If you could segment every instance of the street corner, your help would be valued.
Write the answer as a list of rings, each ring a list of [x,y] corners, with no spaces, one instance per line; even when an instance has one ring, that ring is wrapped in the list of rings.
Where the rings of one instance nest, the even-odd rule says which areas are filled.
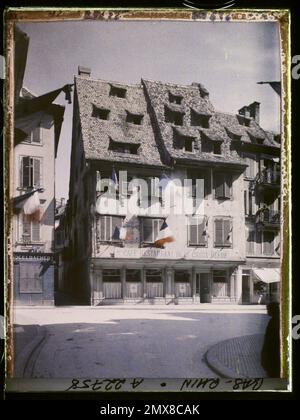
[[[264,338],[264,334],[256,334],[237,337],[220,342],[211,347],[207,352],[205,356],[205,359],[209,367],[222,377],[229,378],[264,378],[268,376],[262,367],[260,361],[260,356]]]

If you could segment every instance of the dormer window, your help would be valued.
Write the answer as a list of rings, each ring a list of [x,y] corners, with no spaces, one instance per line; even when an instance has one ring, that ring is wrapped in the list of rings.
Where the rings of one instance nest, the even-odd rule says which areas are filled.
[[[126,96],[126,89],[124,88],[111,85],[109,95],[110,96],[121,98],[125,98]]]
[[[183,125],[183,121],[184,113],[177,111],[171,110],[169,107],[165,106],[165,122],[175,124],[173,125],[181,126]]]
[[[194,137],[186,136],[180,134],[175,131],[174,132],[174,148],[177,149],[187,152],[194,152],[195,150],[195,139]]]
[[[137,155],[138,154],[138,150],[140,146],[140,144],[128,143],[122,142],[118,142],[111,139],[110,138],[109,149],[110,150],[114,152],[128,154],[133,154]]]
[[[197,126],[203,128],[209,128],[209,121],[211,116],[206,114],[202,114],[195,111],[196,110],[191,109],[191,125],[193,126]]]
[[[170,92],[169,93],[169,102],[175,104],[180,105],[182,103],[183,97],[181,95],[177,95],[173,94]]]
[[[221,155],[221,142],[214,142],[213,145],[213,154],[217,155]]]
[[[94,105],[93,104],[93,109],[92,116],[98,118],[102,120],[108,120],[109,118],[110,110],[98,107]]]
[[[240,125],[243,126],[249,127],[250,126],[251,118],[245,117],[246,116],[237,115],[237,118]]]
[[[222,153],[222,144],[223,140],[217,138],[211,137],[213,138],[210,138],[206,135],[203,133],[201,133],[201,136],[202,152],[207,153],[211,153],[215,155],[221,155]]]
[[[127,115],[126,116],[126,121],[127,123],[131,123],[136,125],[140,125],[142,124],[143,116],[142,114],[134,114],[128,111],[126,111]]]

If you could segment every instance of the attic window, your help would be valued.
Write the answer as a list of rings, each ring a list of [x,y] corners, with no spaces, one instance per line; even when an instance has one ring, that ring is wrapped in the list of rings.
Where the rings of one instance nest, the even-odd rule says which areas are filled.
[[[111,139],[110,138],[109,149],[110,150],[114,152],[128,154],[138,154],[138,150],[140,146],[140,144],[136,144],[119,142],[118,142]]]
[[[202,152],[207,153],[211,153],[215,155],[221,155],[222,153],[222,147],[221,149],[222,140],[213,140],[211,139],[203,133],[201,133],[201,140],[202,148]]]
[[[179,149],[186,152],[194,152],[195,150],[195,138],[193,137],[186,136],[176,133],[174,133],[174,147],[177,149]]]
[[[250,126],[250,123],[251,119],[246,117],[240,116],[242,115],[237,115],[238,121],[240,125],[248,127]]]
[[[240,134],[235,133],[226,128],[227,133],[231,140],[236,141],[240,141],[242,137],[242,135]]]
[[[135,114],[131,113],[128,111],[126,111],[127,115],[126,118],[126,122],[131,123],[137,125],[142,125],[143,115],[139,114]]]
[[[173,93],[169,92],[169,102],[172,103],[180,105],[182,103],[183,97],[179,95],[171,94]]]
[[[221,143],[219,142],[214,142],[213,145],[213,154],[217,155],[221,155]]]
[[[92,116],[95,117],[96,117],[102,120],[108,120],[109,118],[110,110],[102,108],[96,107],[98,106],[93,105],[93,109]]]
[[[173,125],[181,126],[183,125],[183,121],[184,113],[178,111],[174,111],[169,108],[170,107],[165,106],[165,122],[175,124]]]
[[[209,128],[209,120],[211,116],[210,115],[202,114],[199,113],[191,109],[191,124],[192,126],[196,126],[204,128]]]
[[[126,96],[126,89],[124,88],[118,87],[111,85],[109,96],[111,96],[121,98],[125,98]]]

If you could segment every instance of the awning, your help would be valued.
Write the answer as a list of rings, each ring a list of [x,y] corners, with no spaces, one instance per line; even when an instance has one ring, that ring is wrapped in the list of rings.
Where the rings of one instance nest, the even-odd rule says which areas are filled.
[[[280,269],[270,268],[264,268],[260,269],[252,269],[252,271],[255,276],[258,280],[263,282],[266,283],[272,283],[279,282],[280,280]]]

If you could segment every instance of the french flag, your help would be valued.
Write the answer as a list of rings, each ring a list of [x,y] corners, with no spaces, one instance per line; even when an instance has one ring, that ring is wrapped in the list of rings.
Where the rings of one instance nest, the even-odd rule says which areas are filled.
[[[174,238],[171,230],[167,224],[166,221],[164,221],[161,227],[156,239],[154,243],[155,246],[160,247],[166,243],[174,242],[175,240]]]
[[[162,190],[166,190],[165,189],[170,181],[170,179],[167,175],[163,173],[160,177],[159,180],[159,184],[158,184],[160,189]]]

